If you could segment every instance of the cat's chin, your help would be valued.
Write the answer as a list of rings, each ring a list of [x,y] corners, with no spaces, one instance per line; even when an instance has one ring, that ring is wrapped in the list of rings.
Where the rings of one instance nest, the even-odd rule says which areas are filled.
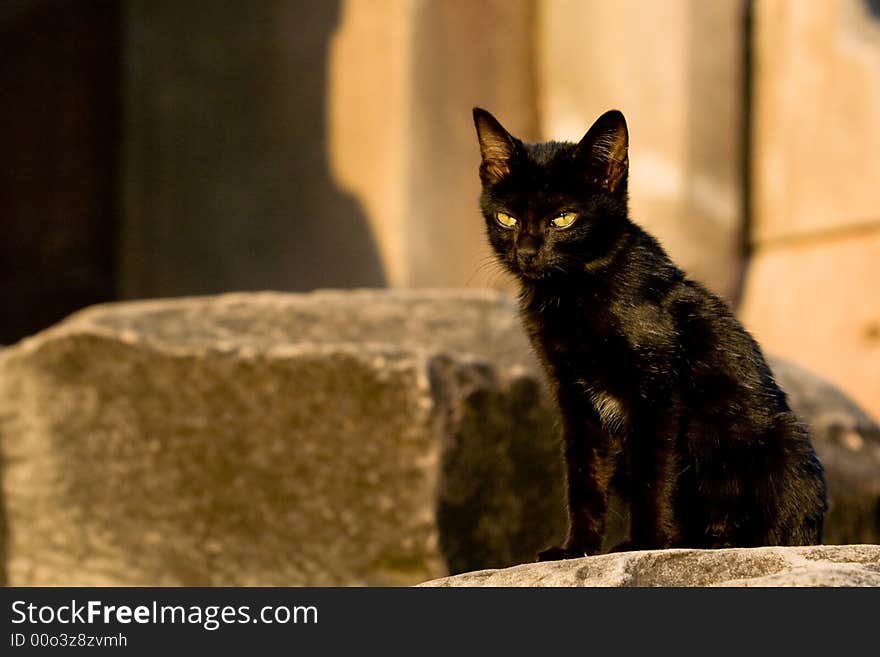
[[[547,281],[553,278],[557,278],[560,276],[560,272],[544,270],[520,270],[516,273],[523,282],[535,283],[541,281]]]
[[[520,263],[516,263],[511,268],[518,277],[526,280],[535,281],[543,279],[547,277],[547,272],[544,267],[524,265]]]

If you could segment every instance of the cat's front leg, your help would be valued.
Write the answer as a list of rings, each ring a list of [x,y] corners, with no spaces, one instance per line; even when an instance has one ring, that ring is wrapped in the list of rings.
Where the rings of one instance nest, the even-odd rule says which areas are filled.
[[[623,549],[628,550],[668,548],[677,543],[680,533],[674,509],[674,499],[679,461],[675,447],[676,440],[675,429],[677,422],[674,417],[654,416],[650,421],[640,422],[630,438],[631,452],[631,523],[630,541]]]
[[[567,430],[565,457],[567,473],[568,506],[569,518],[569,533],[564,545],[551,547],[538,554],[538,561],[544,561],[583,557],[596,554],[600,551],[604,530],[605,516],[607,509],[610,482],[616,466],[616,453],[611,446],[611,440],[596,424],[576,433]]]

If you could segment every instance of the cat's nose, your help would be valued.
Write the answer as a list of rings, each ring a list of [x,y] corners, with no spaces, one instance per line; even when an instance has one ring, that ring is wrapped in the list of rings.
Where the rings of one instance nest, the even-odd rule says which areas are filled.
[[[535,259],[538,253],[538,248],[529,246],[527,247],[520,247],[517,254],[520,261],[524,264],[528,264],[532,263]]]
[[[529,235],[524,235],[517,245],[517,254],[519,259],[524,263],[528,263],[534,260],[538,253],[539,249],[539,245],[533,237]]]

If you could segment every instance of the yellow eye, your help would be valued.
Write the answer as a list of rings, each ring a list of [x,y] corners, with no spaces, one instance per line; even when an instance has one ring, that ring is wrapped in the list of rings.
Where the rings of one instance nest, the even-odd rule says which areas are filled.
[[[513,228],[517,224],[517,220],[510,215],[502,212],[496,212],[496,218],[499,224],[506,228]]]
[[[552,219],[552,223],[555,227],[560,228],[565,228],[573,224],[577,217],[577,213],[569,212],[560,215]]]

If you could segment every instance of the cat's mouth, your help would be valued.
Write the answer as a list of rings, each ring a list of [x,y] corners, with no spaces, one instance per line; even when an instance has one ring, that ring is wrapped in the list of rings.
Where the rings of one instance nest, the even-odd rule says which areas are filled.
[[[523,265],[519,264],[516,268],[517,273],[521,278],[534,281],[548,278],[550,274],[548,270],[544,267]]]
[[[552,263],[543,258],[531,258],[509,257],[502,260],[508,270],[521,279],[531,281],[545,280],[557,276],[563,272],[563,268]]]

